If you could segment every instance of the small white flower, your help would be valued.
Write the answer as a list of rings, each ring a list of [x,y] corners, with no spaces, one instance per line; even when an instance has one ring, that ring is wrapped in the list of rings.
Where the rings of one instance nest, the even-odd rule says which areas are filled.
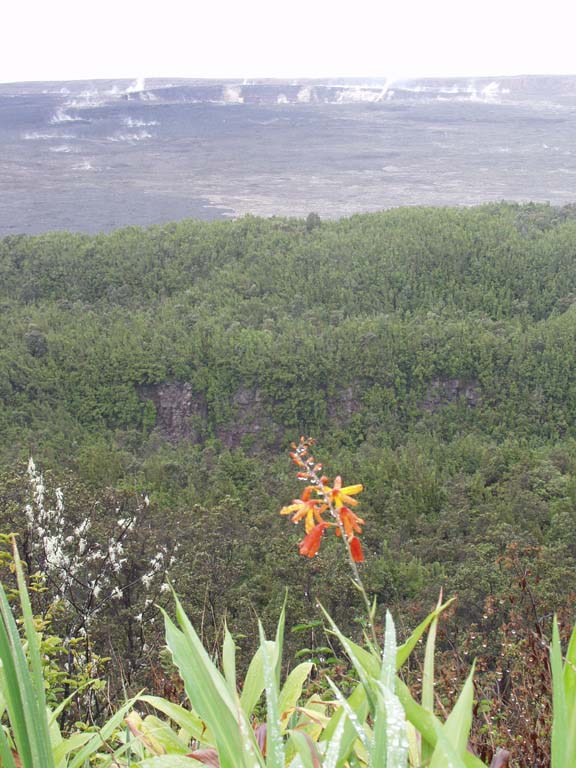
[[[154,576],[153,573],[145,573],[141,578],[141,580],[143,584],[146,589],[149,589],[153,580]]]

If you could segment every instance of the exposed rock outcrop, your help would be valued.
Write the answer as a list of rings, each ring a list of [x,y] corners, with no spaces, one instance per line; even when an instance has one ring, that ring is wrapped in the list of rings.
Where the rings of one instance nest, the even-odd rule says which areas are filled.
[[[444,406],[462,399],[465,401],[466,406],[472,408],[477,406],[481,402],[481,397],[478,380],[472,380],[455,378],[451,379],[447,378],[436,378],[431,381],[425,397],[419,404],[419,408],[427,412],[434,413]]]
[[[194,395],[191,384],[184,382],[172,382],[159,384],[145,385],[139,388],[139,394],[143,400],[152,400],[156,409],[156,429],[164,439],[172,443],[187,441],[195,443],[201,442],[207,417],[207,408],[205,398],[201,395]]]
[[[156,411],[156,419],[154,431],[163,439],[174,444],[184,441],[195,443],[202,443],[209,432],[210,415],[205,396],[193,392],[192,384],[185,382],[172,382],[158,384],[144,385],[139,388],[139,395],[143,401],[152,401]],[[261,436],[269,446],[271,440],[280,439],[282,429],[272,421],[266,410],[261,392],[256,388],[240,388],[233,397],[231,404],[231,415],[225,424],[216,426],[214,435],[228,448],[235,448],[250,442],[256,443]]]

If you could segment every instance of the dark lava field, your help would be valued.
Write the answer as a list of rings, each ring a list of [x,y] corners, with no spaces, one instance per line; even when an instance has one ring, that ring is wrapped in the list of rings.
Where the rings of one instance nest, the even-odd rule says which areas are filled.
[[[183,80],[113,81],[0,84],[0,236],[65,229],[95,233],[130,225],[148,225],[189,217],[207,219],[251,215],[304,216],[313,210],[326,218],[407,205],[470,205],[490,201],[549,201],[555,205],[576,201],[576,77],[532,77],[418,80],[388,83],[384,81],[222,82]]]

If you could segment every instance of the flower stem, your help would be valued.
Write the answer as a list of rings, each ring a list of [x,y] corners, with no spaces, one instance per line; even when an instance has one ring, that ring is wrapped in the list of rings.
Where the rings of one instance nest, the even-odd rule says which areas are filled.
[[[368,624],[368,628],[370,632],[372,642],[376,650],[379,651],[379,644],[373,621],[372,612],[372,607],[365,588],[361,578],[357,564],[353,557],[348,539],[345,535],[342,522],[338,518],[338,522],[346,548],[349,562],[352,572],[355,585],[361,593],[366,609]]]
[[[373,645],[378,652],[380,648],[373,621],[372,607],[362,580],[360,574],[357,564],[352,555],[350,543],[340,516],[334,505],[330,496],[325,490],[321,479],[313,469],[308,468],[308,473],[312,484],[316,486],[323,497],[328,507],[328,511],[337,524],[341,534],[341,537],[345,545],[349,563],[352,571],[353,582],[361,594],[365,605],[367,615],[368,627]]]

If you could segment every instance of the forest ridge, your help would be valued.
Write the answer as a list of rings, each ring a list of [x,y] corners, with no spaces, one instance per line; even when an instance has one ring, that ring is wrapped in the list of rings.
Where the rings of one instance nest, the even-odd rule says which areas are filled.
[[[466,209],[404,209],[332,222],[245,218],[235,222],[184,222],[142,230],[130,227],[102,237],[67,234],[9,237],[0,242],[0,289],[3,303],[0,390],[3,405],[0,426],[12,449],[26,446],[25,435],[37,435],[37,429],[74,433],[81,441],[90,433],[112,435],[118,430],[153,431],[162,400],[161,385],[177,385],[184,434],[199,443],[220,436],[229,447],[251,442],[250,430],[226,437],[224,427],[252,415],[271,428],[257,438],[278,447],[296,432],[325,433],[351,419],[359,438],[406,428],[409,424],[454,425],[461,421],[501,438],[510,430],[544,438],[571,434],[574,403],[573,306],[576,293],[574,208],[503,205]]]

